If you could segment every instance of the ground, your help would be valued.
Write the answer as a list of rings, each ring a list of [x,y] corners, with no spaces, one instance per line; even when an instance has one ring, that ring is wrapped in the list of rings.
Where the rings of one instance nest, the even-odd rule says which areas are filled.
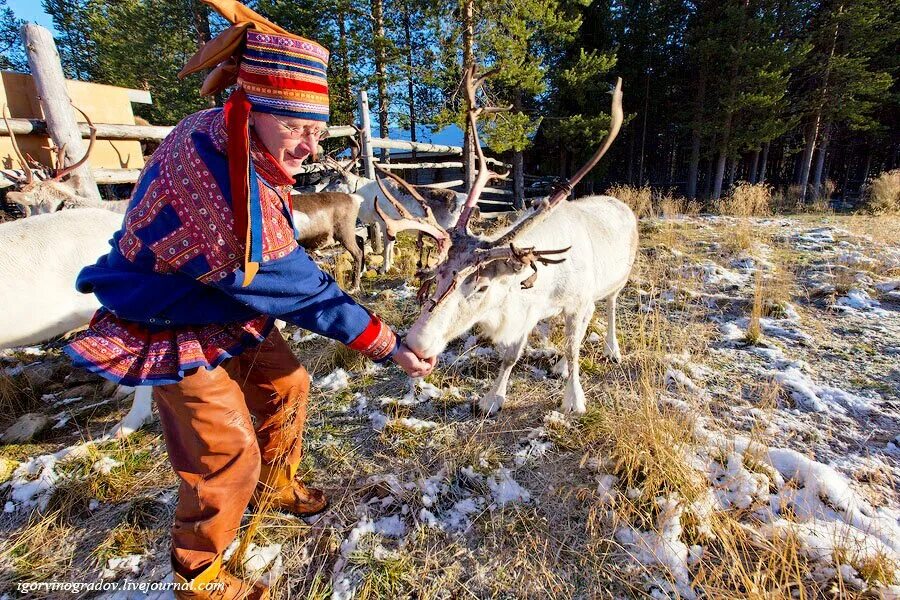
[[[396,367],[376,368],[328,340],[286,327],[283,332],[315,377],[303,468],[310,483],[329,490],[333,508],[310,523],[278,513],[245,516],[243,571],[270,580],[277,598],[596,598],[615,597],[750,598],[899,597],[900,525],[900,227],[891,219],[832,215],[760,218],[698,216],[642,220],[639,262],[619,304],[621,365],[602,357],[604,324],[598,310],[581,361],[589,412],[581,417],[557,413],[565,382],[552,374],[563,329],[556,323],[534,333],[528,353],[514,372],[507,404],[495,419],[473,416],[470,401],[487,390],[499,364],[489,344],[473,336],[453,343],[434,374],[414,391]],[[50,415],[50,427],[31,443],[0,446],[0,503],[0,586],[14,595],[17,583],[40,581],[163,581],[170,576],[166,535],[176,498],[176,480],[168,469],[158,421],[119,441],[99,441],[129,408],[111,386],[67,368],[56,343],[5,355],[2,362],[0,431],[28,411]],[[398,261],[401,273],[364,279],[361,299],[393,323],[407,327],[419,310],[406,279],[416,259],[407,242]],[[143,598],[145,593],[119,591],[114,597]]]

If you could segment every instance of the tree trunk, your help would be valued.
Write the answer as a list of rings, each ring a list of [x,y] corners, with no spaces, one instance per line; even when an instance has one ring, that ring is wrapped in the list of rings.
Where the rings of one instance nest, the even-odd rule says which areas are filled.
[[[766,179],[766,171],[770,146],[770,142],[766,142],[763,147],[761,159],[760,163],[759,174],[757,181],[760,183],[765,183]]]
[[[514,208],[518,210],[524,208],[524,201],[525,197],[524,190],[524,153],[520,150],[514,150],[512,159],[513,181],[513,202]],[[517,113],[522,112],[523,100],[523,95],[521,89],[514,90],[513,107],[513,111]]]
[[[869,150],[867,150],[866,155],[866,160],[862,176],[862,183],[865,184],[868,180],[871,169],[872,159],[872,152]]]
[[[807,198],[807,193],[813,153],[819,134],[822,123],[823,111],[828,99],[831,69],[839,32],[839,21],[835,20],[834,32],[831,41],[831,45],[826,63],[818,105],[814,114],[811,119],[807,133],[806,145],[801,158],[800,172],[797,184],[800,186],[800,201],[805,202]],[[837,9],[838,16],[844,11],[842,3]]]
[[[848,202],[848,189],[851,172],[854,166],[852,153],[848,158],[847,156],[843,181],[840,188],[840,195],[842,202]]]
[[[711,157],[706,160],[706,167],[705,176],[703,180],[702,199],[707,200],[710,198],[713,175],[714,161],[712,157]]]
[[[343,79],[343,90],[340,91],[345,97],[348,107],[352,106],[353,98],[353,94],[350,67],[350,62],[348,38],[346,18],[347,19],[348,8],[345,2],[338,2],[338,8],[337,21],[339,37],[338,49],[341,78]]]
[[[634,185],[633,169],[634,165],[634,159],[635,133],[633,123],[629,128],[629,149],[627,171],[627,180],[629,185]]]
[[[821,118],[821,109],[819,109],[811,120],[807,128],[804,148],[800,157],[799,170],[798,176],[796,181],[799,188],[800,197],[799,201],[805,204],[807,197],[807,187],[809,183],[809,178],[813,154],[819,133]]]
[[[718,160],[717,160],[715,172],[713,176],[712,193],[712,200],[717,200],[721,197],[727,159],[728,144],[729,140],[732,115],[729,111],[726,117],[726,120],[722,132],[722,140],[719,146]]]
[[[760,151],[757,147],[753,152],[750,170],[748,177],[749,183],[753,184],[757,183],[757,171],[760,155]]]
[[[692,141],[688,175],[686,186],[686,196],[691,199],[695,199],[696,197],[698,172],[699,168],[700,150],[700,137],[698,128],[695,127],[692,133]]]
[[[821,195],[821,188],[823,181],[823,174],[825,161],[830,135],[830,125],[826,124],[823,128],[822,135],[822,141],[818,150],[812,184],[812,195],[815,200]]]
[[[646,68],[645,87],[643,114],[643,119],[641,135],[640,158],[638,170],[638,184],[641,185],[645,182],[644,175],[644,163],[645,151],[649,105],[650,68],[650,62],[648,57],[648,63]]]
[[[463,72],[466,72],[469,67],[475,63],[474,52],[474,0],[464,0],[463,11]],[[474,185],[476,175],[475,170],[475,143],[474,136],[478,132],[473,132],[467,119],[464,135],[463,153],[464,175],[465,186],[466,190],[471,190]]]
[[[388,116],[389,100],[387,86],[387,67],[386,42],[384,27],[383,0],[371,0],[371,12],[373,24],[373,41],[375,48],[375,75],[379,100],[379,123],[380,137],[389,137],[389,127]],[[390,161],[389,149],[383,148],[380,156],[385,163]]]
[[[724,188],[726,191],[730,191],[733,188],[736,176],[739,159],[734,157],[730,162],[730,167],[728,170],[728,174],[727,181]]]
[[[53,36],[50,31],[36,24],[27,24],[22,27],[20,34],[26,51],[28,63],[50,136],[56,148],[65,149],[65,155],[62,160],[62,164],[73,164],[83,157],[87,149],[83,141],[67,89],[65,79]],[[89,162],[86,162],[72,173],[70,182],[78,194],[93,200],[102,200]]]
[[[404,7],[403,23],[406,48],[407,77],[408,97],[408,108],[410,128],[410,137],[413,142],[417,142],[417,126],[415,96],[415,89],[413,71],[413,49],[411,31],[411,17],[410,13],[411,9],[409,1],[405,0]],[[410,178],[412,183],[418,183],[418,170],[411,170]],[[413,149],[411,153],[412,159],[414,162],[417,157],[417,152]]]

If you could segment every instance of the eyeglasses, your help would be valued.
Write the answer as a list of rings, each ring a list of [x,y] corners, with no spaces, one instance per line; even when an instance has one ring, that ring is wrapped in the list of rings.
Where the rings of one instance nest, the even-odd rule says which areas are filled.
[[[323,140],[329,136],[329,132],[327,128],[321,128],[311,125],[294,126],[284,121],[275,114],[270,113],[273,118],[281,125],[288,130],[291,137],[303,138],[306,137],[312,137],[318,140]]]

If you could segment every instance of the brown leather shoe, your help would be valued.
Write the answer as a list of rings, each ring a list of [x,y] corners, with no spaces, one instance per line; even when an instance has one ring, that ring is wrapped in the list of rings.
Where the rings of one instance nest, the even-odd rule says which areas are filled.
[[[179,574],[177,570],[174,571],[174,580],[176,584],[189,585],[191,589],[174,589],[174,595],[177,600],[269,600],[269,588],[260,582],[251,583],[238,578],[231,574],[222,567],[222,561],[220,556],[216,561],[192,579],[188,580]]]
[[[251,505],[255,508],[260,508],[261,504],[265,504],[264,508],[284,511],[300,517],[309,517],[320,513],[328,508],[328,500],[324,493],[319,489],[307,487],[300,481],[295,478],[298,465],[289,465],[278,468],[272,465],[261,465],[260,480],[251,500]]]

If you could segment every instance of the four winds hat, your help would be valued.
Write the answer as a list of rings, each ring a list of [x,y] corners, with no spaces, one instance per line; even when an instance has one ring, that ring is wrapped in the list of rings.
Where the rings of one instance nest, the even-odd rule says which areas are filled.
[[[258,269],[262,256],[262,232],[261,213],[258,200],[252,192],[255,184],[252,164],[250,160],[249,113],[253,111],[326,122],[329,116],[328,89],[326,74],[329,51],[318,43],[292,34],[235,0],[203,0],[233,25],[205,44],[189,60],[179,75],[182,78],[203,69],[212,68],[201,89],[201,95],[215,94],[232,85],[238,85],[224,106],[228,143],[227,147],[236,235],[246,238],[245,272],[244,285],[249,285]]]

